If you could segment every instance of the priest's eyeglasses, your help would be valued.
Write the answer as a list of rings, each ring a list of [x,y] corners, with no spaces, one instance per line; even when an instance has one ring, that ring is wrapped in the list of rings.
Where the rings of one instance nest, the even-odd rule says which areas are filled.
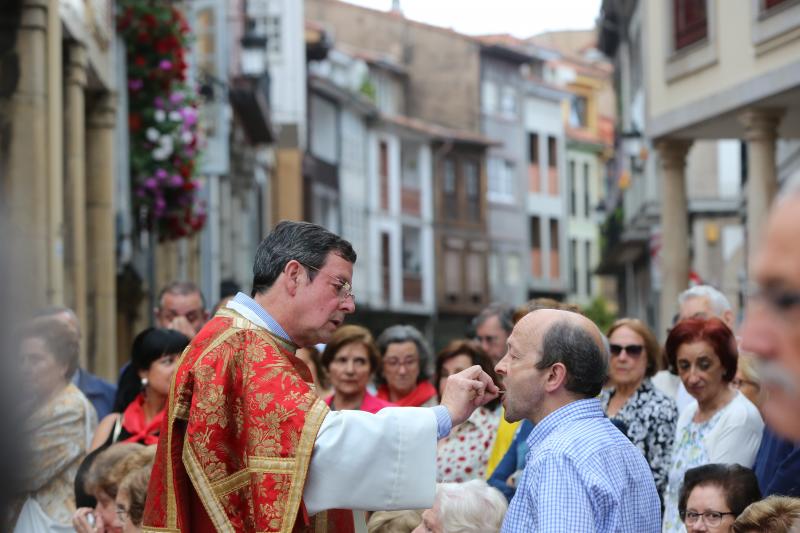
[[[314,267],[298,261],[303,266],[318,273],[323,273],[335,281],[334,287],[336,288],[338,297],[341,303],[351,297],[355,304],[355,296],[350,283],[338,277],[326,272],[322,272],[319,268]]]
[[[703,513],[699,513],[694,511],[686,511],[684,517],[684,521],[688,526],[697,523],[701,518],[708,527],[716,527],[720,525],[722,518],[726,515],[731,515],[735,516],[738,514],[731,512],[707,511]]]

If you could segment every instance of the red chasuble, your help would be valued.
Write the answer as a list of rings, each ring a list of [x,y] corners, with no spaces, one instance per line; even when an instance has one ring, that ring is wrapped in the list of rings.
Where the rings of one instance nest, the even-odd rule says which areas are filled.
[[[144,513],[142,531],[203,533],[214,531],[350,533],[354,530],[351,511],[327,511],[309,519],[301,499],[316,435],[329,408],[312,391],[312,378],[306,365],[294,356],[295,347],[229,309],[222,309],[197,335],[182,356],[171,387],[167,414],[161,431]]]

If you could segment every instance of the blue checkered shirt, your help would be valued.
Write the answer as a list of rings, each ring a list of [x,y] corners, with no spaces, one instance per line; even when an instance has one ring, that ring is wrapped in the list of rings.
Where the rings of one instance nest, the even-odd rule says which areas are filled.
[[[526,440],[529,448],[526,465],[516,493],[509,506],[502,528],[502,533],[555,532],[603,532],[658,533],[661,525],[660,504],[652,473],[642,453],[604,415],[598,398],[574,401],[554,411],[537,424]]]

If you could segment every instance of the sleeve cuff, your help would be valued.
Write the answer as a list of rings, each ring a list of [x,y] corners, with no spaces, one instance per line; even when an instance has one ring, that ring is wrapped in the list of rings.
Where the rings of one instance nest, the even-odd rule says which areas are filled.
[[[446,407],[440,405],[432,408],[437,420],[437,439],[441,439],[446,437],[450,434],[452,427],[452,419]]]

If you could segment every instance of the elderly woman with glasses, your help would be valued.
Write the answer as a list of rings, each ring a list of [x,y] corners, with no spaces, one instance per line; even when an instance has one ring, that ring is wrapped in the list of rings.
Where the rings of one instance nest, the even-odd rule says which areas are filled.
[[[421,333],[411,325],[395,325],[384,330],[376,341],[381,355],[381,364],[378,368],[376,379],[378,386],[377,397],[399,406],[422,407],[429,407],[437,405],[438,401],[436,390],[429,380],[429,369],[431,358],[431,351]]]
[[[687,533],[708,532],[730,533],[735,520],[750,504],[759,500],[761,496],[756,478],[752,470],[737,464],[709,464],[687,470],[685,475],[679,498],[678,507],[680,516],[686,528]]]
[[[671,446],[678,414],[675,402],[651,383],[651,378],[661,365],[661,351],[653,332],[638,319],[624,318],[615,322],[607,332],[611,356],[609,364],[610,387],[603,391],[601,398],[602,406],[610,419],[622,422],[627,428],[627,435],[642,452],[648,461],[659,493],[665,490],[671,455]]]
[[[676,369],[687,391],[694,399],[682,412],[677,423],[667,487],[665,495],[664,532],[681,532],[683,528],[678,512],[679,490],[688,469],[711,463],[736,463],[749,468],[753,466],[762,435],[764,425],[757,409],[745,396],[731,386],[737,370],[738,351],[735,337],[725,323],[718,319],[691,318],[681,321],[672,329],[666,342],[666,352],[672,366]]]

